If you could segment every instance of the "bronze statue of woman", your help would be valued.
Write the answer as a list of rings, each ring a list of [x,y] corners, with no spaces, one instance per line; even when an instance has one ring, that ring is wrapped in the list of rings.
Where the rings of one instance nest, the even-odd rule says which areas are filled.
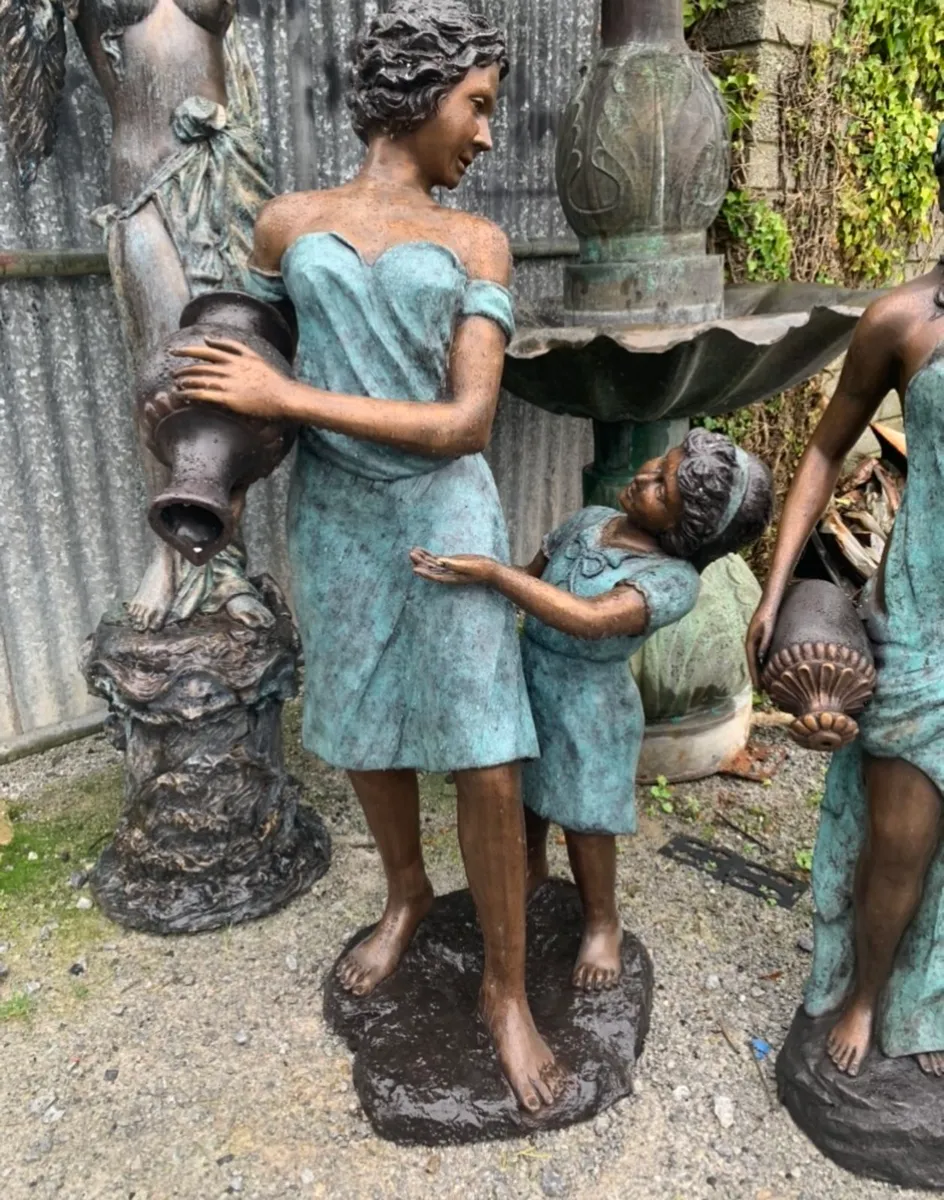
[[[235,0],[0,0],[0,88],[8,121],[11,149],[24,185],[31,183],[54,141],[56,111],[65,77],[65,19],[70,19],[112,114],[108,205],[95,215],[107,230],[110,267],[133,368],[177,327],[182,308],[195,294],[238,285],[251,249],[253,223],[260,207],[272,194],[266,157],[257,132],[258,102],[252,70],[234,23]],[[273,619],[244,575],[245,554],[239,546],[228,549],[207,567],[191,567],[160,541],[137,593],[127,607],[137,628],[158,628],[167,620],[183,619],[195,612],[225,609],[236,619],[253,626]],[[142,444],[146,479],[152,495],[164,485],[163,469]]]
[[[513,332],[509,241],[490,221],[439,205],[433,190],[456,188],[476,158],[491,148],[490,122],[507,62],[502,35],[456,0],[398,0],[370,25],[356,46],[350,107],[367,155],[356,177],[337,189],[281,196],[265,207],[256,225],[252,277],[262,298],[290,297],[298,320],[297,382],[277,377],[261,359],[230,341],[213,341],[178,352],[203,361],[177,372],[185,394],[250,414],[280,414],[302,424],[289,507],[289,546],[295,604],[307,660],[303,744],[327,762],[347,770],[378,846],[387,879],[387,904],[375,931],[351,951],[340,968],[341,984],[363,997],[392,973],[433,900],[421,850],[417,770],[455,773],[459,840],[486,947],[480,1006],[506,1077],[523,1108],[535,1112],[555,1101],[564,1075],[534,1025],[525,992],[525,857],[519,762],[538,756],[538,746],[524,682],[514,611],[507,599],[483,589],[434,589],[413,576],[409,554],[419,544],[441,555],[471,550],[508,563],[507,534],[495,485],[481,452],[489,440],[499,394],[506,342]]]
[[[804,546],[831,497],[844,462],[886,394],[894,388],[902,398],[908,445],[908,486],[879,570],[865,587],[860,608],[876,657],[877,688],[859,721],[859,738],[835,754],[828,774],[811,877],[816,911],[814,960],[804,1002],[809,1016],[837,1015],[826,1049],[838,1069],[855,1076],[874,1043],[890,1058],[913,1055],[926,1074],[944,1077],[944,852],[941,840],[944,770],[944,545],[941,516],[944,494],[944,262],[926,274],[889,292],[871,305],[857,326],[837,391],[805,450],[787,497],[769,579],[748,632],[747,651],[756,681],[772,640],[785,589]],[[944,197],[944,126],[934,161]]]

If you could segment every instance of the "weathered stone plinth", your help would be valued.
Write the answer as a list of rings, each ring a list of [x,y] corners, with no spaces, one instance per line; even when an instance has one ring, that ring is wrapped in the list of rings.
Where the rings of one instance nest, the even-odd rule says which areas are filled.
[[[91,691],[109,700],[111,737],[125,752],[125,804],[114,838],[98,861],[91,878],[93,893],[107,916],[125,927],[163,934],[203,931],[267,914],[305,890],[326,871],[330,860],[330,838],[317,815],[299,806],[300,786],[284,770],[281,732],[281,705],[297,691],[299,646],[291,615],[274,582],[265,577],[255,581],[275,619],[270,628],[250,629],[222,612],[166,626],[162,631],[139,633],[125,622],[104,620],[83,647],[83,669]]]
[[[570,981],[582,931],[580,906],[574,886],[553,880],[537,891],[528,909],[528,995],[536,1023],[557,1056],[573,1074],[570,1084],[559,1102],[538,1120],[521,1111],[500,1071],[486,1028],[476,1012],[483,961],[483,946],[470,893],[462,891],[437,899],[395,974],[365,999],[356,999],[339,987],[333,969],[326,985],[325,1018],[354,1051],[353,1083],[370,1123],[380,1136],[402,1144],[445,1145],[518,1137],[537,1130],[559,1129],[590,1118],[632,1092],[632,1073],[648,1030],[653,988],[652,963],[643,945],[629,934],[623,940],[621,981],[614,990],[595,994],[576,990]],[[353,938],[344,953],[370,932],[364,929]]]
[[[837,1071],[825,1055],[825,1040],[836,1019],[834,1014],[813,1020],[800,1008],[776,1063],[779,1096],[797,1125],[826,1156],[853,1173],[909,1188],[944,1190],[944,1080],[924,1075],[913,1058],[888,1058],[873,1049],[856,1078],[850,1078]]]

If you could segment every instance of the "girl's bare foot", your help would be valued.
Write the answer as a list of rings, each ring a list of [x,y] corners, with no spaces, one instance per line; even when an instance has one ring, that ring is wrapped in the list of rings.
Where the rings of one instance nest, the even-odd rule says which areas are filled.
[[[598,991],[615,987],[621,971],[621,961],[620,952],[623,934],[622,925],[618,922],[586,923],[572,979],[574,985],[580,989]]]
[[[526,1002],[508,1001],[486,1001],[484,991],[480,1000],[480,1012],[488,1027],[504,1074],[522,1108],[533,1115],[552,1106],[562,1093],[568,1080],[567,1072],[555,1059],[553,1054],[537,1030]]]
[[[837,1069],[851,1076],[856,1076],[871,1046],[874,1015],[873,1005],[853,996],[848,1002],[843,1012],[828,1036],[826,1045],[827,1053]]]
[[[384,979],[393,973],[420,923],[429,911],[433,901],[433,887],[429,886],[416,898],[394,905],[389,902],[380,921],[371,934],[349,952],[337,967],[338,980],[344,989],[359,997],[367,996]]]
[[[920,1054],[916,1056],[917,1061],[920,1068],[925,1074],[934,1076],[940,1078],[944,1078],[944,1052],[932,1052]]]

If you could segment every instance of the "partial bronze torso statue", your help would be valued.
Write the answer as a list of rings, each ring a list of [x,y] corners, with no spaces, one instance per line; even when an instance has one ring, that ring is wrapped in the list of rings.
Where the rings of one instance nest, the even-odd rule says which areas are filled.
[[[65,76],[65,18],[70,18],[112,114],[108,204],[95,217],[107,229],[110,266],[132,363],[136,369],[145,354],[177,329],[181,310],[193,295],[238,283],[250,251],[255,214],[271,193],[268,165],[257,132],[257,99],[252,70],[233,22],[236,0],[37,0],[32,20],[18,0],[0,0],[0,73],[12,148],[25,184],[31,183],[54,140],[56,108]],[[225,606],[233,616],[252,625],[270,620],[243,573],[244,554],[240,547],[225,552],[207,568],[192,568],[160,543],[128,611],[141,629]],[[147,484],[152,493],[162,485],[163,469],[142,446]]]

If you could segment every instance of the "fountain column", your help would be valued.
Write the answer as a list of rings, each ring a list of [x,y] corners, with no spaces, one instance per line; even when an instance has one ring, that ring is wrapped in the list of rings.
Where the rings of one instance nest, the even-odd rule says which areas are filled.
[[[645,326],[687,326],[687,338],[700,323],[719,321],[725,308],[722,257],[707,254],[707,231],[720,210],[729,181],[730,149],[726,108],[701,56],[689,50],[684,39],[682,0],[601,0],[601,47],[564,114],[555,163],[559,195],[567,219],[579,238],[580,260],[565,268],[563,307],[566,324],[617,330]],[[731,555],[704,572],[699,606],[682,623],[653,637],[634,666],[650,723],[640,765],[640,776],[690,777],[711,772],[726,754],[743,746],[749,729],[751,696],[742,647],[745,622],[760,592],[744,561]],[[652,412],[649,422],[593,420],[595,461],[584,470],[584,501],[615,506],[618,493],[644,462],[681,443],[690,424],[686,418],[665,419],[671,408],[666,392],[633,398],[635,411]],[[624,386],[629,393],[640,386],[628,371]],[[692,655],[696,645],[710,653]]]

